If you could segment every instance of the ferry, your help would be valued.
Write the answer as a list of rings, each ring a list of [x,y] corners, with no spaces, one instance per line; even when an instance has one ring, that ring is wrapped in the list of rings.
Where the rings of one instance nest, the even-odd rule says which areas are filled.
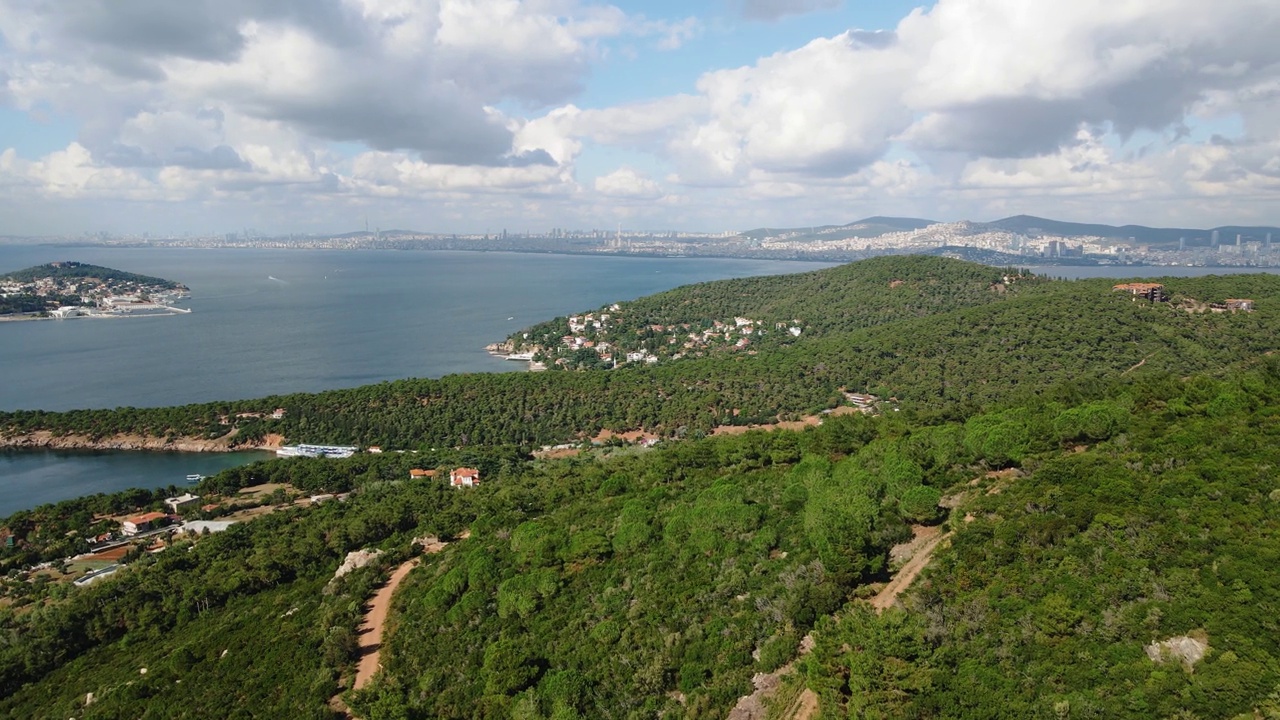
[[[195,483],[204,480],[205,476],[198,474],[190,474],[186,476],[187,483]]]

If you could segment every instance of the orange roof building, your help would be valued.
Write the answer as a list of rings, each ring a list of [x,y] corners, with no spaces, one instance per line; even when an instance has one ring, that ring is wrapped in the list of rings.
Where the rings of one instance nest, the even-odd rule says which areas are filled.
[[[127,536],[133,535],[153,529],[160,520],[165,520],[169,517],[164,513],[158,512],[151,512],[126,519],[122,524],[122,533]]]
[[[479,469],[466,467],[453,469],[450,474],[450,482],[453,487],[473,487],[479,484],[480,478],[480,474]]]

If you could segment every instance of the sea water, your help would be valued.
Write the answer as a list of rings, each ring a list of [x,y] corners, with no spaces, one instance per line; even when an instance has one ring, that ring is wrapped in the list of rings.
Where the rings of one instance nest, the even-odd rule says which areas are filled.
[[[520,371],[528,364],[491,357],[483,347],[531,324],[688,284],[716,279],[808,271],[830,264],[707,258],[676,258],[427,251],[329,251],[321,250],[134,248],[0,245],[0,274],[58,260],[74,260],[177,281],[191,288],[191,297],[178,305],[192,310],[191,314],[151,317],[0,322],[0,410],[99,408],[164,406],[343,388],[409,377],[439,377],[450,373]],[[45,502],[132,487],[162,487],[254,459],[255,454],[211,455],[135,452],[11,452],[0,455],[0,516]]]

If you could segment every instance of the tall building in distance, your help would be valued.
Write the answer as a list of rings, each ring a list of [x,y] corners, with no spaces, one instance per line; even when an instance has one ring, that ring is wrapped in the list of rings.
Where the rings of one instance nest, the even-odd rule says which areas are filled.
[[[1220,243],[1220,232],[1217,230],[1213,230],[1211,234],[1211,245],[1216,248]]]

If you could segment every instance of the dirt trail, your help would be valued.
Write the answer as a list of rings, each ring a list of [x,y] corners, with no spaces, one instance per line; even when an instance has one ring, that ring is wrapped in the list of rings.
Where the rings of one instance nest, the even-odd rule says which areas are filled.
[[[380,653],[383,632],[393,594],[403,580],[419,561],[415,558],[399,566],[392,574],[386,585],[379,589],[370,602],[364,620],[359,629],[359,638],[360,658],[354,685],[354,689],[361,689],[366,686],[380,668]]]
[[[392,574],[386,584],[377,591],[367,607],[366,615],[359,629],[360,658],[354,683],[354,689],[361,689],[367,685],[380,668],[380,653],[384,630],[392,598],[397,588],[407,575],[418,563],[420,559],[416,558],[401,564]],[[450,543],[441,541],[433,537],[419,539],[417,542],[422,545],[424,554],[434,554],[443,550]],[[465,539],[471,534],[468,529],[460,538]]]
[[[791,720],[812,720],[818,716],[819,708],[819,699],[816,693],[807,688],[802,691],[793,707],[789,710],[785,716]]]
[[[910,586],[930,561],[933,553],[940,544],[951,537],[952,533],[940,534],[935,527],[932,533],[919,532],[912,544],[916,546],[912,552],[910,560],[896,573],[892,579],[869,603],[879,612],[893,605],[899,595]]]
[[[914,526],[914,539],[891,550],[891,557],[908,557],[909,559],[886,586],[870,602],[878,613],[892,605],[900,594],[910,586],[929,562],[933,553],[952,533],[943,534],[938,527]],[[771,673],[758,674],[753,678],[754,692],[741,698],[727,716],[727,720],[764,720],[767,715],[766,701],[776,695],[784,678],[794,671],[794,661]],[[812,691],[805,687],[782,715],[786,720],[812,720],[819,715],[819,697]],[[799,656],[807,655],[814,648],[815,641],[811,632],[801,640]]]

